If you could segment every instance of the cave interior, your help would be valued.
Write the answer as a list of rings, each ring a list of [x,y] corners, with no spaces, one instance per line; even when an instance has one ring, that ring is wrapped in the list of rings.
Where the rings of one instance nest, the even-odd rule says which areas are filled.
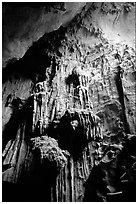
[[[135,38],[136,4],[132,2],[53,2],[29,3],[2,2],[2,9],[2,58],[3,62],[2,77],[2,201],[7,202],[45,201],[56,202],[136,202],[136,57]]]

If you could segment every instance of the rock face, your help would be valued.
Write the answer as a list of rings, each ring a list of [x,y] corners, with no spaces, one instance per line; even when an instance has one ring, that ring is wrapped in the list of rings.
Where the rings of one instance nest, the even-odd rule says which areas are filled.
[[[3,66],[5,66],[8,59],[15,58],[20,58],[24,55],[26,51],[32,44],[32,43],[36,41],[46,33],[48,33],[54,30],[56,30],[62,25],[66,24],[67,22],[72,20],[77,13],[79,13],[85,4],[86,3],[74,3],[65,2],[61,3],[51,3],[47,4],[43,3],[20,3],[16,2],[18,3],[3,3]]]
[[[7,31],[7,35],[12,37],[4,41],[3,61],[6,66],[3,70],[3,164],[3,201],[78,201],[124,201],[135,201],[135,167],[136,99],[136,90],[135,35],[135,3],[85,3],[37,4],[18,5],[14,9],[11,4],[6,3],[3,8],[4,23],[4,40],[6,37],[5,30],[12,27],[12,31]],[[7,12],[14,12],[18,15],[17,9],[20,8],[21,20],[17,20],[19,26],[14,26],[16,14],[14,15],[12,25],[6,23],[9,16],[5,17]],[[122,183],[122,174],[126,175],[127,184]],[[126,189],[130,188],[133,189],[132,197]],[[28,13],[26,19],[23,13],[24,9]],[[33,25],[29,31],[29,24]],[[24,190],[25,197],[21,195]],[[95,180],[99,173],[99,179]],[[22,58],[17,60],[12,58]]]

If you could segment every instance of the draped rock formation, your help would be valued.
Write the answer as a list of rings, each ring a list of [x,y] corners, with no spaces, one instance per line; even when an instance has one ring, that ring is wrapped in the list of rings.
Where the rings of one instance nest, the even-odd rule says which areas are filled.
[[[111,39],[105,31],[105,26],[110,31],[114,28],[116,32],[119,32],[119,27],[124,21],[124,15],[131,19],[135,11],[135,4],[131,3],[91,3],[81,4],[73,10],[64,23],[61,21],[61,13],[68,8],[58,7],[56,3],[46,7],[46,15],[51,19],[51,11],[60,19],[51,23],[51,28],[48,22],[42,21],[49,29],[45,32],[40,25],[42,32],[34,33],[30,31],[33,36],[30,41],[25,39],[21,43],[25,52],[14,52],[4,56],[4,61],[6,60],[7,65],[3,70],[3,141],[3,201],[49,201],[64,202],[69,201],[73,202],[92,201],[135,201],[135,140],[136,112],[135,108],[136,102],[135,92],[136,82],[135,48],[132,44],[133,38],[132,32],[128,33],[132,38],[128,43],[126,41],[127,37],[120,30],[121,40]],[[9,62],[9,56],[14,56],[23,57],[18,60],[12,57]],[[23,30],[17,34],[20,42]],[[44,10],[37,7],[43,17]],[[30,47],[27,51],[27,43],[29,42]],[[126,189],[133,189],[132,194]],[[97,15],[100,18],[96,21]],[[109,21],[113,23],[111,27]],[[39,23],[34,25],[39,27]]]

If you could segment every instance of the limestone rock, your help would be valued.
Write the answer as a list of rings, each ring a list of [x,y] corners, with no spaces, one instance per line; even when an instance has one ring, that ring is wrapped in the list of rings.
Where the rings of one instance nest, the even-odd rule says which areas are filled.
[[[135,196],[135,191],[132,198],[127,189],[128,188],[135,190],[135,145],[136,123],[136,64],[135,41],[135,3],[91,2],[83,3],[60,2],[62,3],[29,3],[22,4],[3,3],[3,84],[2,89],[3,105],[3,171],[4,201],[56,201],[60,202],[73,201],[108,201],[117,200],[124,201],[128,200],[133,201]],[[55,162],[60,158],[64,164],[58,171]],[[37,142],[37,150],[33,152],[32,140]],[[39,150],[43,151],[41,155],[47,158],[42,161]],[[122,182],[122,174],[127,174]],[[128,184],[123,183],[126,178],[128,180]],[[69,155],[64,154],[68,151]]]

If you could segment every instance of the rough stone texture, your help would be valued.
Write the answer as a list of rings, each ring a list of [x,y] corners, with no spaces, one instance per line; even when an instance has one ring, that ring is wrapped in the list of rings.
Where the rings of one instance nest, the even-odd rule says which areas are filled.
[[[109,169],[113,170],[113,177],[111,176],[109,184],[103,184],[109,187],[109,192],[102,192],[100,195],[98,187],[96,193],[93,190],[94,197],[89,195],[91,200],[87,199],[90,189],[93,189],[91,177],[96,168],[100,168],[101,162],[108,163],[106,153],[115,151],[117,160],[119,156],[114,147],[108,148],[108,145],[119,145],[119,155],[122,154],[122,146],[128,135],[135,135],[136,127],[136,108],[135,87],[136,87],[135,42],[135,4],[111,3],[73,3],[65,3],[66,11],[64,11],[63,5],[53,4],[46,7],[42,6],[36,8],[33,3],[29,6],[25,5],[18,11],[19,3],[15,9],[7,4],[3,7],[4,35],[3,54],[4,66],[7,65],[3,70],[3,164],[3,170],[4,192],[8,191],[9,197],[4,196],[4,200],[15,201],[96,201],[106,201],[107,193],[111,193],[116,192],[119,188],[113,185],[114,179],[124,171],[122,165],[117,176],[114,172],[114,168],[109,162]],[[54,165],[47,162],[42,163],[38,153],[32,152],[31,138],[41,136],[46,134],[58,141],[59,147],[63,150],[67,150],[71,153],[67,165],[58,174]],[[11,24],[6,23],[14,10],[15,12]],[[18,16],[20,10],[21,20],[16,22],[14,18]],[[28,13],[25,21],[23,12],[24,10]],[[109,177],[110,173],[104,166],[103,168]],[[25,197],[21,199],[22,190],[24,190]],[[67,16],[65,20],[63,23],[63,15]],[[134,188],[134,181],[130,182]],[[10,16],[5,17],[8,11]],[[33,25],[30,31],[29,24]],[[48,175],[53,175],[50,180]],[[98,195],[101,200],[96,200]],[[45,187],[47,190],[47,196],[45,193]],[[20,60],[12,59],[15,58],[21,58]],[[87,185],[87,180],[91,183]],[[114,158],[110,158],[114,162]],[[112,192],[112,188],[116,189]],[[32,189],[32,194],[29,189]]]
[[[5,66],[7,61],[8,60],[12,58],[21,58],[25,53],[28,48],[36,41],[46,33],[48,33],[54,30],[57,30],[60,26],[65,24],[72,20],[77,13],[79,13],[85,4],[85,3],[81,2],[77,3],[76,2],[72,3],[68,2],[64,3],[65,2],[61,3],[53,3],[55,4],[49,3],[50,4],[42,3],[31,3],[10,3],[3,3],[3,66]]]
[[[84,26],[83,30],[84,34],[87,29],[90,33],[94,27],[95,29],[99,28],[103,33],[105,38],[107,38],[113,43],[126,43],[135,46],[135,7],[133,7],[132,3],[125,3],[127,4],[116,2],[118,3],[96,3],[72,2],[61,3],[48,3],[50,4],[42,3],[29,4],[27,3],[3,3],[3,67],[5,67],[8,60],[15,58],[21,58],[25,53],[28,48],[36,41],[45,34],[57,29],[61,26],[68,26],[68,24],[78,13],[82,13],[82,22]],[[83,36],[83,40],[85,40],[89,43],[93,43],[97,42],[97,39]]]

